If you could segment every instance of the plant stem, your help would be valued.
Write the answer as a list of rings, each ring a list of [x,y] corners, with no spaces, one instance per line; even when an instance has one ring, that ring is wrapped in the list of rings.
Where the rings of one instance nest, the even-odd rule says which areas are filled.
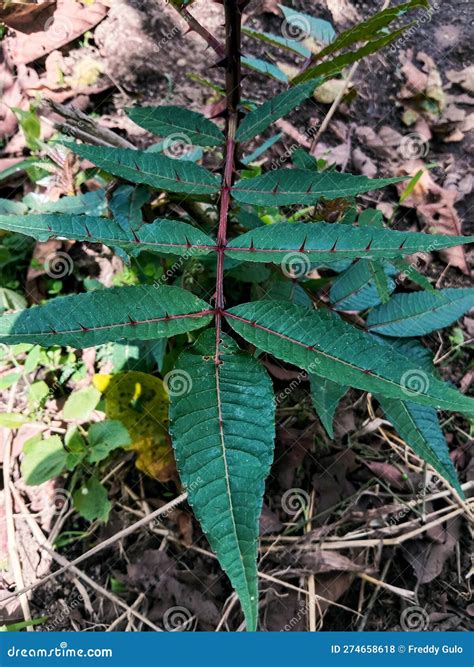
[[[242,12],[239,0],[224,0],[226,41],[225,46],[226,53],[224,62],[226,70],[226,126],[225,131],[226,139],[223,176],[220,192],[219,209],[219,224],[217,238],[217,262],[215,300],[216,306],[216,362],[218,362],[218,351],[221,328],[222,312],[225,306],[224,289],[223,285],[224,275],[224,255],[227,242],[227,230],[230,205],[230,192],[236,172],[236,164],[237,144],[235,139],[239,121],[239,114],[241,79],[240,45],[241,41],[241,20]]]
[[[193,31],[200,35],[205,40],[209,47],[213,49],[220,58],[225,58],[225,49],[223,45],[201,24],[197,20],[184,6],[177,10],[189,26],[189,32]]]

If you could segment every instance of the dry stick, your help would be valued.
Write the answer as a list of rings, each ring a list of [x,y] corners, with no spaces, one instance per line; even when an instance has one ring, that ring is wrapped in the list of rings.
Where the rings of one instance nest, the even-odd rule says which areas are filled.
[[[33,584],[16,592],[8,597],[4,598],[4,601],[17,597],[31,590],[33,590],[70,569],[70,568],[87,559],[93,555],[110,546],[119,540],[131,534],[141,527],[146,525],[155,519],[168,513],[187,498],[187,493],[184,493],[179,496],[164,506],[156,510],[147,516],[120,531],[113,536],[107,539],[86,552],[58,570],[43,577]]]
[[[109,600],[113,603],[122,608],[155,631],[161,632],[162,630],[140,613],[131,608],[121,599],[98,584],[65,558],[55,551],[50,541],[44,534],[39,526],[32,516],[19,493],[11,483],[11,490],[33,535],[37,541],[39,547],[46,551],[59,564],[69,571],[76,575],[98,593]],[[38,585],[43,582],[40,581]]]
[[[369,600],[365,613],[358,626],[357,631],[359,632],[363,631],[365,627],[368,620],[369,615],[374,605],[380,591],[381,584],[379,582],[376,586]],[[381,575],[381,581],[384,582],[386,576],[392,562],[392,557],[386,562]]]
[[[315,577],[313,572],[308,577],[309,609],[308,617],[309,631],[312,632],[316,632],[316,599],[315,594],[316,590],[315,585]],[[306,509],[307,520],[304,529],[305,533],[310,533],[312,530],[311,518],[313,514],[315,497],[315,491],[313,490],[311,495],[311,499],[309,505]],[[322,616],[321,609],[318,604],[318,609],[320,621],[322,623]]]
[[[110,632],[114,630],[114,628],[118,626],[124,619],[130,616],[130,612],[133,612],[134,609],[139,606],[145,597],[145,593],[140,593],[137,598],[128,610],[124,611],[106,630],[106,632]]]
[[[337,95],[326,115],[318,131],[311,142],[310,152],[311,156],[321,136],[326,130],[340,103],[345,94],[350,83],[358,67],[359,62],[355,62],[352,66],[342,88]]]
[[[53,122],[53,125],[60,131],[65,134],[69,134],[88,143],[92,143],[103,146],[112,146],[120,148],[135,148],[135,146],[127,140],[109,129],[101,127],[86,114],[79,110],[73,107],[69,107],[49,99],[44,102],[50,109],[65,119],[66,123]]]
[[[15,527],[13,515],[13,505],[10,488],[11,466],[11,454],[12,432],[6,429],[2,429],[4,437],[3,456],[3,475],[5,518],[6,523],[8,556],[14,578],[16,588],[24,589],[24,582],[22,574],[22,569],[17,548]],[[19,599],[25,621],[31,621],[31,616],[27,595],[20,595]],[[17,383],[15,383],[11,389],[8,402],[7,411],[11,412],[13,408],[13,404]],[[31,632],[34,631],[33,626],[27,624],[26,629]]]

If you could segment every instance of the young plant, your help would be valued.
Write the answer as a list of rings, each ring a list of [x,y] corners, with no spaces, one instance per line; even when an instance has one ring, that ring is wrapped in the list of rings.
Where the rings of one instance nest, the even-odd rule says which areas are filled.
[[[102,243],[134,257],[143,252],[177,256],[176,265],[198,257],[216,272],[213,295],[206,301],[180,287],[160,281],[57,298],[44,305],[0,317],[0,342],[10,344],[26,342],[43,346],[60,345],[85,348],[123,339],[154,340],[205,329],[177,359],[173,373],[183,383],[179,391],[171,391],[170,430],[180,477],[203,530],[240,599],[248,630],[258,628],[257,547],[264,484],[272,463],[275,425],[275,405],[270,377],[257,357],[263,352],[309,372],[314,404],[330,436],[335,407],[349,386],[373,394],[406,442],[462,495],[436,415],[438,409],[474,414],[474,401],[437,377],[426,349],[413,338],[451,323],[473,304],[473,289],[430,290],[391,295],[395,288],[394,275],[410,266],[400,260],[402,256],[465,244],[473,238],[394,231],[384,227],[377,211],[364,212],[357,218],[353,197],[398,182],[400,178],[374,179],[319,169],[320,165],[305,151],[294,152],[295,168],[280,168],[254,176],[249,169],[241,176],[241,146],[266,130],[273,122],[308,99],[322,79],[397,38],[402,29],[387,33],[387,26],[403,12],[427,3],[415,0],[383,12],[336,38],[330,31],[325,48],[315,55],[285,37],[284,46],[305,59],[305,66],[284,91],[258,106],[241,99],[241,63],[262,71],[262,61],[241,54],[241,16],[246,0],[225,0],[225,46],[198,24],[184,5],[178,7],[184,19],[208,41],[225,73],[225,124],[223,132],[218,124],[189,109],[166,106],[127,110],[131,119],[162,138],[184,135],[193,146],[223,150],[223,167],[212,171],[190,159],[174,159],[160,152],[67,143],[75,154],[116,177],[144,188],[168,192],[197,222],[162,218],[149,223],[121,216],[53,214],[0,216],[0,227],[44,241],[56,237]],[[265,275],[266,295],[252,302],[236,303],[223,278],[240,268],[243,281],[263,264],[274,266]],[[306,206],[347,198],[343,219],[336,223],[287,221],[301,218],[287,207]],[[330,304],[318,299],[307,273],[320,266],[332,268],[338,274],[329,291]],[[355,326],[337,311],[369,311],[366,330]],[[314,18],[310,26],[323,42],[328,29]],[[355,51],[328,57],[359,42],[365,44]],[[259,36],[281,47],[281,38]],[[214,213],[218,220],[215,236],[212,227]]]

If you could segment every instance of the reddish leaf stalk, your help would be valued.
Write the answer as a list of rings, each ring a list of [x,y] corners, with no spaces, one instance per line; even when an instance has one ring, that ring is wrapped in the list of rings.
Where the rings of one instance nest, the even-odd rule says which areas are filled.
[[[240,60],[241,28],[242,9],[239,0],[224,0],[226,41],[224,65],[226,69],[226,126],[225,130],[226,138],[224,168],[220,192],[219,211],[219,224],[217,238],[217,262],[215,300],[216,306],[216,363],[219,362],[219,344],[222,320],[222,312],[225,306],[224,289],[223,285],[224,277],[224,255],[227,242],[227,230],[230,205],[230,191],[233,184],[236,170],[237,143],[235,139],[239,121],[240,90],[241,84],[241,64]]]

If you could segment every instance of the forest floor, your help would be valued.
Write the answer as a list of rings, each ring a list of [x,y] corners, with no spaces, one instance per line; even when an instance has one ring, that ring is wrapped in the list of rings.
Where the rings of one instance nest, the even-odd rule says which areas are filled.
[[[267,485],[261,524],[260,587],[261,591],[261,629],[269,631],[348,630],[467,630],[473,627],[471,531],[465,506],[411,454],[382,417],[371,397],[352,390],[343,398],[335,418],[335,437],[331,441],[312,410],[308,384],[293,367],[267,359],[266,364],[280,396],[275,460]],[[33,586],[26,603],[32,618],[46,617],[36,630],[239,630],[244,626],[236,599],[185,501],[151,523],[132,529],[134,523],[166,504],[181,492],[175,472],[161,482],[137,469],[132,452],[113,458],[100,472],[112,506],[108,523],[84,521],[70,505],[63,478],[34,487],[23,484],[20,465],[24,442],[39,433],[63,434],[69,426],[61,412],[69,392],[91,386],[93,375],[110,371],[110,358],[87,351],[73,359],[43,356],[27,376],[1,392],[1,412],[31,415],[31,384],[59,377],[60,364],[72,371],[60,380],[65,389],[48,395],[30,422],[4,429],[4,480],[13,479],[16,485],[0,490],[0,599],[0,623],[12,624],[24,618],[25,606],[9,594],[20,583]],[[393,45],[365,60],[344,77],[345,95],[333,108],[342,80],[334,80],[323,93],[276,124],[281,137],[258,161],[265,166],[281,161],[299,145],[310,149],[316,128],[313,154],[348,172],[377,177],[415,173],[425,165],[431,167],[401,208],[396,187],[359,198],[377,208],[400,229],[473,234],[474,71],[469,0],[437,3],[431,12],[415,15],[413,27]],[[213,54],[195,32],[184,36],[185,24],[164,0],[106,0],[84,3],[68,0],[31,3],[32,15],[0,15],[8,27],[0,44],[3,54],[0,66],[0,175],[30,155],[32,136],[10,109],[15,107],[33,115],[43,141],[50,139],[60,118],[43,100],[72,105],[95,118],[96,123],[142,148],[154,140],[124,116],[123,108],[138,104],[180,104],[213,117],[221,108],[219,95],[189,77],[190,73],[221,84]],[[7,286],[28,304],[76,289],[85,280],[96,280],[105,285],[127,284],[127,267],[100,248],[53,241],[22,247],[13,269],[1,270]],[[474,374],[471,358],[474,318],[465,316],[450,328],[424,338],[434,352],[443,376],[468,393]],[[295,0],[291,7],[331,22],[338,33],[381,8],[383,3],[348,0]],[[418,268],[441,287],[472,285],[472,253],[457,249],[419,260]],[[467,495],[473,490],[472,424],[458,416],[441,415],[452,457]],[[19,202],[30,195],[53,199],[71,192],[67,176],[45,187],[21,169],[0,180],[0,198]],[[249,27],[280,34],[282,19],[277,0],[251,1],[244,18]],[[251,72],[244,80],[244,96],[260,103],[280,90],[282,84]],[[222,9],[219,4],[197,0],[189,10],[212,32],[222,38]],[[59,250],[73,259],[75,270],[58,286],[44,270],[44,258]],[[245,36],[244,51],[274,60],[284,72],[293,71],[295,58]],[[0,381],[25,363],[23,351],[1,352]],[[108,539],[106,546],[73,568],[70,562]],[[13,557],[8,535],[14,520],[18,547]],[[66,569],[40,585],[37,581],[66,564]],[[97,407],[91,417],[99,421],[102,412]],[[46,536],[50,547],[38,546]],[[254,144],[271,136],[270,130]]]

